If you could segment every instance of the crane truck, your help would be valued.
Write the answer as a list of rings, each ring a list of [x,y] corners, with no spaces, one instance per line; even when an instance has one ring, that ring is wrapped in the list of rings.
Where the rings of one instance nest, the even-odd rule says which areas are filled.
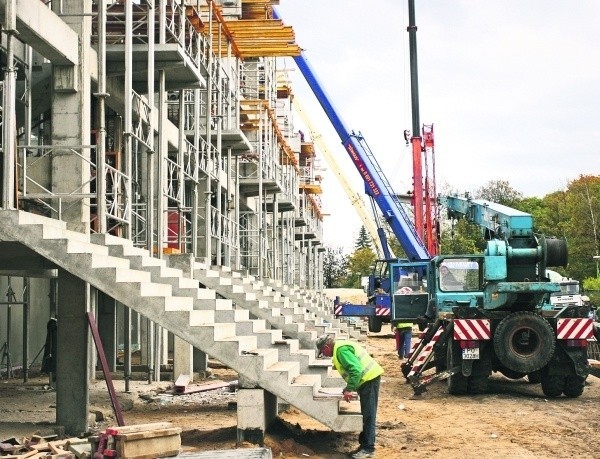
[[[421,223],[413,222],[405,209],[400,197],[393,189],[362,134],[349,130],[328,96],[303,52],[294,57],[294,61],[329,119],[350,158],[363,180],[366,194],[377,207],[404,251],[409,261],[428,260],[437,249],[433,234],[434,224],[428,219],[427,225],[424,221],[423,208],[429,209],[428,216],[434,214],[435,203],[424,198],[434,189],[435,178],[425,179],[427,185],[423,187],[422,156],[433,148],[433,126],[424,126],[423,137],[418,135],[420,128],[419,124],[417,99],[413,97],[413,135],[410,139],[413,151],[414,187],[413,194],[415,220]],[[367,298],[366,304],[341,303],[338,297],[334,302],[334,313],[336,317],[367,317],[370,332],[380,332],[383,323],[391,323],[391,300],[390,265],[401,260],[392,256],[384,228],[376,216],[378,226],[377,230],[383,252],[383,258],[376,261],[368,281],[366,290]],[[413,1],[410,1],[411,25],[409,29],[411,41],[411,54],[416,62],[416,50]],[[416,65],[411,65],[412,84],[416,86]],[[423,228],[427,228],[430,238],[425,240]],[[277,11],[273,8],[273,18],[279,18]],[[428,167],[433,169],[433,161],[428,161]],[[409,135],[405,132],[405,139],[409,143]]]
[[[439,255],[426,262],[395,263],[390,266],[390,282],[406,290],[393,296],[392,320],[425,322],[427,327],[414,345],[409,358],[401,366],[403,374],[411,384],[415,394],[422,394],[433,381],[446,379],[448,392],[455,395],[485,393],[491,372],[499,372],[511,379],[527,377],[530,383],[541,383],[542,392],[549,397],[577,397],[582,394],[589,371],[586,346],[594,334],[593,320],[588,317],[589,307],[570,303],[560,307],[548,307],[552,295],[560,291],[560,283],[551,281],[547,274],[547,267],[565,266],[567,262],[567,249],[565,240],[534,234],[532,215],[502,205],[466,197],[448,196],[438,198],[440,207],[447,207],[449,218],[465,218],[481,227],[487,242],[483,254]],[[452,283],[447,282],[442,272],[448,268],[453,275]]]

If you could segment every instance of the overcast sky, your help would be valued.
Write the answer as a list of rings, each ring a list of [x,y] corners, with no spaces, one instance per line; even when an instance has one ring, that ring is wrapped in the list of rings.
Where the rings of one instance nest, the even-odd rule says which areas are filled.
[[[561,189],[582,174],[600,175],[600,0],[519,0],[415,0],[418,58],[420,122],[434,125],[437,190],[473,191],[493,180],[505,180],[525,196],[542,196]],[[408,0],[382,0],[375,2],[352,0],[282,0],[277,10],[286,25],[292,25],[298,43],[348,129],[362,132],[395,192],[402,193],[412,189],[412,165],[410,149],[404,144],[403,131],[412,127],[408,41]],[[345,248],[350,253],[362,223],[324,159],[323,208],[328,215],[324,222],[325,245]],[[293,89],[337,158],[347,177],[363,195],[363,182],[298,69],[291,70]],[[285,65],[296,69],[292,58]]]

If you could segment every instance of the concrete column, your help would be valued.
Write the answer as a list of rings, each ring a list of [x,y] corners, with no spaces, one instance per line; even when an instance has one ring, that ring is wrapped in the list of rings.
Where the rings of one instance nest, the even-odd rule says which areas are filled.
[[[263,446],[264,444],[265,431],[277,415],[277,397],[263,389],[253,389],[239,388],[237,396],[237,442],[246,441]]]
[[[193,352],[193,371],[198,374],[202,377],[207,377],[210,373],[208,369],[208,355],[204,352],[194,347]]]
[[[172,254],[167,256],[167,262],[169,267],[180,269],[185,276],[193,278],[193,268],[194,256],[191,254]],[[188,344],[193,353],[192,362],[192,370],[191,377],[194,372],[204,376],[208,374],[208,356],[203,352],[195,348]],[[178,357],[178,351],[177,338],[175,344],[174,365],[177,365]],[[175,367],[174,376],[175,381],[179,374]],[[181,348],[186,354],[187,359],[187,352],[181,343]]]
[[[187,342],[177,336],[174,336],[173,363],[173,379],[175,382],[180,375],[188,375],[190,378],[190,383],[193,379],[193,347]]]
[[[90,290],[89,285],[78,278],[63,270],[59,270],[58,287],[57,343],[56,388],[56,424],[64,426],[66,435],[80,435],[88,430],[89,393],[88,388],[89,377],[88,372],[89,327],[86,316],[90,303]]]
[[[91,176],[89,164],[70,151],[69,147],[89,145],[90,141],[91,107],[91,65],[90,61],[91,47],[89,37],[91,33],[91,2],[70,1],[61,3],[65,22],[82,37],[80,41],[79,66],[53,65],[52,94],[52,142],[54,149],[51,174],[52,191],[59,193],[72,193],[77,190],[82,193],[90,193],[89,181]],[[85,199],[78,201],[62,202],[62,219],[67,221],[69,229],[80,231],[85,233],[89,231],[90,211],[89,201]],[[74,148],[85,158],[91,158],[89,147]],[[52,8],[56,8],[53,1]],[[59,148],[65,146],[64,151]]]

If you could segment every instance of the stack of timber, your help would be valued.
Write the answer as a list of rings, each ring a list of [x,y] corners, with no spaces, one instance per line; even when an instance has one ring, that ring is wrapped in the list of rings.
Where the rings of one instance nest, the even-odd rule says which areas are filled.
[[[169,421],[157,423],[110,427],[98,436],[90,437],[92,455],[93,459],[101,459],[105,457],[114,457],[124,459],[151,459],[177,456],[181,449],[181,428],[175,427]]]

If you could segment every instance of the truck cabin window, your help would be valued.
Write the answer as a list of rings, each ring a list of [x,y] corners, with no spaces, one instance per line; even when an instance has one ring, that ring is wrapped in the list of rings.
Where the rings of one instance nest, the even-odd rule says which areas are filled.
[[[471,259],[446,259],[439,265],[439,287],[441,291],[474,291],[479,289],[480,282],[479,277],[480,275],[479,262]]]

